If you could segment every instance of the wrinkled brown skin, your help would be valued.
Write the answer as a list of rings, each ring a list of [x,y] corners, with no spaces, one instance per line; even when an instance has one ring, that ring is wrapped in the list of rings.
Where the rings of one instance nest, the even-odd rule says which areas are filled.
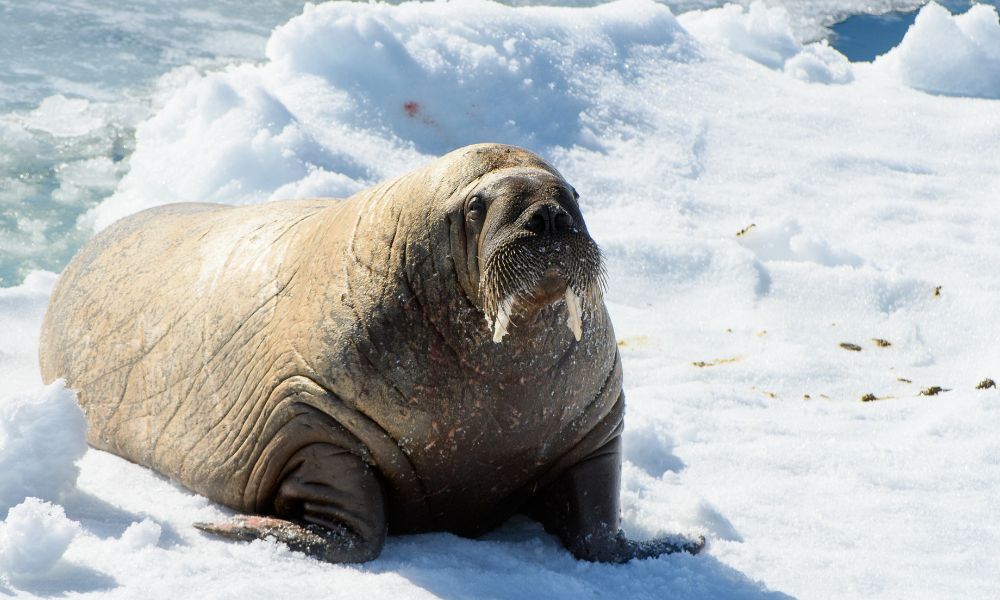
[[[501,345],[494,343],[478,298],[477,237],[465,229],[465,201],[482,185],[507,196],[508,213],[518,215],[541,195],[565,194],[568,185],[552,167],[529,152],[508,146],[480,145],[459,149],[418,170],[343,200],[303,200],[242,207],[180,203],[148,210],[117,222],[84,247],[63,273],[51,299],[42,331],[40,361],[45,381],[62,377],[77,392],[90,424],[88,443],[168,476],[188,488],[237,511],[278,518],[243,517],[204,529],[241,539],[270,536],[331,562],[361,562],[378,556],[387,533],[450,531],[467,537],[482,534],[518,511],[533,515],[580,559],[621,561],[677,549],[644,550],[618,533],[618,500],[623,403],[621,366],[611,325],[602,302],[586,310],[583,340],[577,343],[567,326],[561,300],[518,317]],[[505,187],[502,170],[518,166],[520,184]]]

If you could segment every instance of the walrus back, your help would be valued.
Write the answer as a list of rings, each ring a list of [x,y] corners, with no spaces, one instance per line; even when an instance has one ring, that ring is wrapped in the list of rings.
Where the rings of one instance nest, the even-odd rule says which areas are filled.
[[[243,492],[240,482],[250,467],[249,431],[265,409],[261,391],[245,382],[265,379],[269,368],[280,360],[278,347],[237,365],[227,358],[265,340],[278,297],[295,275],[297,258],[292,249],[298,225],[330,205],[330,201],[298,201],[237,208],[206,204],[177,204],[152,209],[124,219],[98,235],[79,252],[61,276],[47,310],[40,343],[40,366],[45,382],[63,377],[76,392],[89,421],[89,444],[153,468],[214,499],[230,503]],[[204,464],[220,455],[228,456],[230,481],[219,482],[220,464]],[[224,422],[237,417],[247,426],[238,428]],[[230,452],[214,453],[203,450],[228,446]]]

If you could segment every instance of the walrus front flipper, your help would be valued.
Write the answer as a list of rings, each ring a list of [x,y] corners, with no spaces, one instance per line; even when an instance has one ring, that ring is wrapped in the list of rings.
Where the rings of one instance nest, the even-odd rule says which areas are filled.
[[[536,495],[529,514],[542,523],[547,531],[557,536],[568,550],[577,558],[595,562],[623,563],[633,559],[644,559],[682,551],[697,554],[704,546],[704,537],[693,540],[678,538],[643,541],[629,540],[619,528],[619,499],[621,459],[621,435],[615,435],[611,440],[568,470]]]
[[[244,515],[238,515],[220,523],[196,523],[195,527],[206,532],[241,541],[271,538],[286,544],[293,550],[300,551],[324,561],[338,563],[357,563],[372,560],[381,552],[387,532],[382,486],[373,470],[358,456],[331,444],[314,443],[296,452],[288,463],[273,503],[274,513],[282,518]]]

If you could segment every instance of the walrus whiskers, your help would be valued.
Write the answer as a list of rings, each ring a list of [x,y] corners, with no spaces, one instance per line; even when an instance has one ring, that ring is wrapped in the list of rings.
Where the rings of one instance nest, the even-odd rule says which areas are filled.
[[[566,325],[579,343],[583,336],[583,323],[587,309],[601,302],[606,276],[599,248],[589,238],[574,233],[556,241],[540,241],[526,234],[519,234],[492,249],[485,263],[480,284],[480,292],[487,322],[492,332],[492,340],[499,344],[507,334],[516,308],[528,302],[535,290],[548,275],[565,281],[565,289],[561,294],[566,310]]]

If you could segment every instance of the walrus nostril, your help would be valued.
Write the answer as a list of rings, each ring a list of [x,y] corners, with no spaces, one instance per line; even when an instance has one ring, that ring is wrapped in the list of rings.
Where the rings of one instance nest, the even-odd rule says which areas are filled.
[[[527,230],[539,235],[546,233],[549,229],[549,220],[546,207],[542,207],[543,208],[535,212],[524,226]]]
[[[541,235],[547,235],[555,233],[564,233],[569,232],[573,224],[573,217],[558,207],[547,204],[543,204],[537,208],[525,224],[524,228],[534,233]]]
[[[568,213],[560,211],[555,216],[553,222],[555,232],[560,233],[566,233],[571,230],[573,223],[573,218]]]

